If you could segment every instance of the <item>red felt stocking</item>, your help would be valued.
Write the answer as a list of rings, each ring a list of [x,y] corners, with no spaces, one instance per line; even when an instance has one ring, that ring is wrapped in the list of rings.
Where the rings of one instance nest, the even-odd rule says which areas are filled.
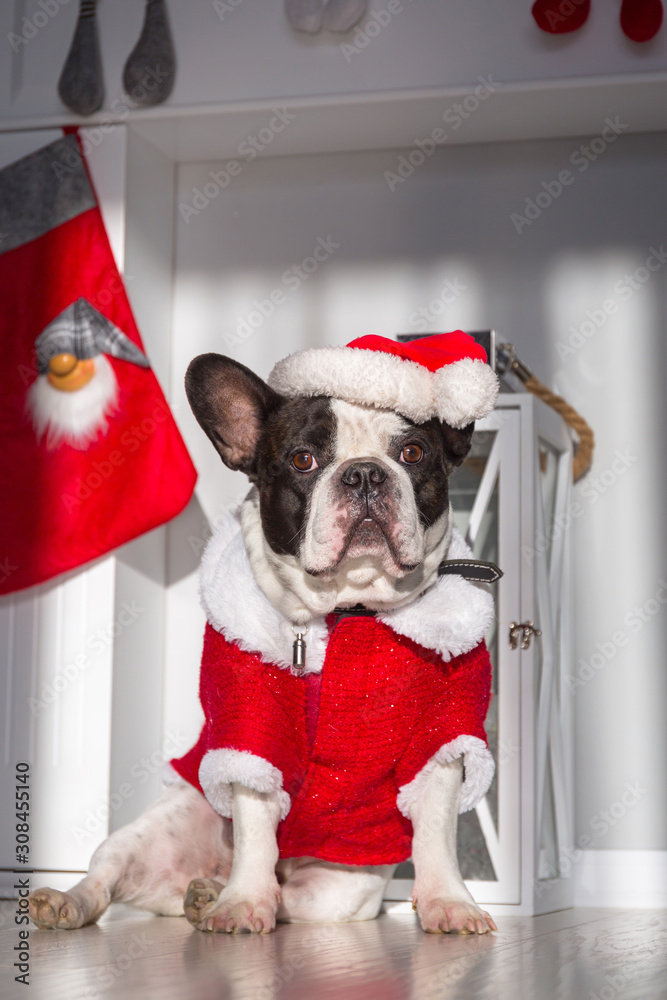
[[[632,40],[636,42],[646,42],[656,35],[661,26],[663,18],[663,6],[661,0],[623,0],[620,16],[620,21],[623,32]]]
[[[172,518],[184,508],[193,492],[196,472],[146,355],[113,257],[100,212],[73,134],[67,136],[0,171],[0,231],[5,235],[0,250],[0,340],[3,352],[3,386],[0,395],[0,595],[37,584],[96,558]]]
[[[539,27],[546,32],[557,34],[571,32],[580,28],[588,18],[590,11],[590,0],[535,0],[532,10],[532,14]]]

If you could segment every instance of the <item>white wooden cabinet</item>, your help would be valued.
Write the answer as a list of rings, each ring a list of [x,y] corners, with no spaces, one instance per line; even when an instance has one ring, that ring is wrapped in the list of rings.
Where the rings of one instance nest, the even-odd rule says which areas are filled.
[[[200,350],[224,349],[214,317],[219,305],[201,306],[230,270],[239,312],[261,291],[258,233],[246,241],[243,226],[249,212],[296,163],[287,154],[325,154],[348,150],[396,150],[428,135],[454,101],[464,98],[477,81],[443,58],[439,41],[424,61],[388,59],[386,46],[400,53],[399,35],[377,39],[355,66],[321,40],[294,39],[282,23],[282,5],[247,0],[223,24],[210,4],[171,3],[180,62],[178,83],[170,104],[145,112],[119,107],[121,65],[140,31],[141,5],[120,0],[99,5],[107,86],[105,109],[90,121],[87,146],[102,210],[149,355],[201,473],[197,499],[178,520],[87,569],[0,602],[3,708],[3,802],[8,800],[15,760],[30,757],[36,777],[34,865],[52,885],[67,885],[105,835],[138,813],[158,790],[160,757],[185,750],[200,724],[196,690],[203,617],[197,602],[195,568],[210,523],[244,487],[240,479],[222,471],[185,405],[181,384],[185,363]],[[572,838],[572,736],[563,673],[570,647],[566,581],[571,570],[566,529],[546,541],[556,514],[567,517],[570,447],[556,417],[525,395],[507,395],[477,431],[475,460],[460,474],[457,516],[481,555],[495,556],[506,573],[498,588],[498,625],[491,638],[498,686],[493,713],[499,776],[464,838],[476,851],[471,887],[479,902],[521,914],[559,908],[571,902],[567,857]],[[596,48],[596,62],[578,39],[566,65],[571,76],[539,82],[535,54],[447,141],[451,144],[591,134],[609,112],[628,116],[632,132],[667,127],[666,74],[659,69],[666,31],[636,73],[625,49]],[[0,67],[0,162],[6,163],[54,137],[54,124],[72,121],[55,97],[55,83],[73,31],[75,3],[68,4]],[[222,248],[212,263],[211,239],[194,226],[177,236],[179,187],[185,165],[209,159],[219,166],[236,155],[240,142],[270,121],[278,93],[285,94],[292,121],[267,149],[263,192],[245,173],[225,219],[244,256],[245,274],[231,266],[238,247]],[[46,708],[33,713],[30,700],[55,681],[100,629],[110,637]],[[261,217],[263,243],[274,246],[303,223],[269,207]],[[436,0],[415,7],[412,44],[433,34],[448,6]],[[327,295],[312,298],[294,324],[304,339],[342,285],[331,282]],[[3,38],[39,9],[35,0],[14,0],[0,9]],[[402,246],[419,272],[422,234],[410,209],[393,207],[402,228],[416,227]],[[525,650],[508,648],[509,624],[533,620],[544,635]],[[259,366],[299,345],[274,337],[250,348]],[[13,868],[10,814],[0,812],[1,870]],[[494,45],[488,71],[509,79],[513,49]],[[382,253],[359,232],[363,280]],[[484,29],[480,5],[466,5],[460,30]],[[279,70],[247,57],[255,36],[259,52],[280,52]],[[130,627],[113,629],[124,602],[143,608]],[[329,175],[336,177],[342,199],[349,174],[345,161],[330,159]],[[496,5],[509,32],[528,17],[528,7],[510,14]],[[389,213],[368,187],[378,226]],[[405,877],[392,884],[393,901],[407,897]],[[519,177],[518,204],[530,190]],[[381,182],[383,163],[372,166]]]

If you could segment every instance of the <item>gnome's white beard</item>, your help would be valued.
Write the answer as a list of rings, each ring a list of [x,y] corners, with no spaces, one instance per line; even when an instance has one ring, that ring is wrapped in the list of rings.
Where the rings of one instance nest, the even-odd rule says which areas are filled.
[[[82,451],[101,433],[106,432],[108,425],[107,418],[115,408],[118,394],[117,382],[113,369],[103,354],[94,357],[95,373],[92,379],[78,391],[66,392],[53,387],[48,381],[47,375],[40,375],[28,391],[28,407],[39,441],[46,434],[46,448],[52,450],[64,442]]]

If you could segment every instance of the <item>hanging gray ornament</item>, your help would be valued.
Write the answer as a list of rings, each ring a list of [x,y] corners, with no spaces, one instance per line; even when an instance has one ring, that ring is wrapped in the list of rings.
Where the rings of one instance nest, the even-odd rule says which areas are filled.
[[[171,94],[175,77],[175,54],[165,0],[146,0],[144,22],[140,36],[134,48],[126,61],[123,73],[123,87],[135,106],[151,106],[163,102]]]
[[[67,58],[58,83],[58,92],[62,102],[74,112],[81,115],[91,115],[103,105],[104,93],[101,59],[97,29],[96,14],[96,0],[81,0],[79,14],[75,31]]]

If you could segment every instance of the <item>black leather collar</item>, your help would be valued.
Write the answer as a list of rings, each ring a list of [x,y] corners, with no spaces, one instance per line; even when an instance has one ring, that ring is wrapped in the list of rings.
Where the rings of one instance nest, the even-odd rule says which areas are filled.
[[[502,577],[503,573],[495,563],[486,561],[466,559],[455,559],[451,560],[443,560],[438,567],[438,577],[448,574],[458,574],[469,580],[476,582],[494,583]]]
[[[503,573],[495,563],[486,561],[463,559],[456,559],[452,560],[443,560],[438,567],[438,576],[449,575],[460,575],[469,580],[476,582],[493,583],[502,577]],[[332,613],[336,616],[336,625],[342,618],[351,617],[375,617],[377,612],[366,607],[362,603],[348,608],[335,608]]]

